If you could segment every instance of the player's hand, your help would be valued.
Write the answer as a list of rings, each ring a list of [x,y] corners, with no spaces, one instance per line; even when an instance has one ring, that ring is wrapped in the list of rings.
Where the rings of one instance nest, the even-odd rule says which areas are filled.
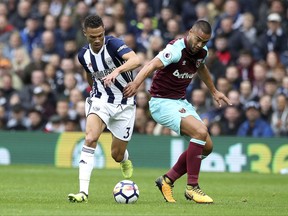
[[[221,104],[221,101],[223,101],[228,105],[232,105],[231,101],[221,92],[217,91],[213,94],[213,98],[215,99],[219,106],[219,107],[223,106]]]
[[[136,84],[133,82],[128,83],[125,87],[124,86],[123,94],[125,98],[131,97],[136,94],[138,88]]]
[[[112,73],[108,74],[106,77],[102,78],[102,81],[104,81],[104,86],[107,87],[111,86],[111,84],[115,82],[116,78],[119,74],[118,70],[115,69]]]

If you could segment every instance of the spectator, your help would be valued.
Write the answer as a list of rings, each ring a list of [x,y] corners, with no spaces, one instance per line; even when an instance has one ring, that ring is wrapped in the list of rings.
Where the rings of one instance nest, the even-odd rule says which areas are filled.
[[[230,17],[232,20],[232,28],[234,29],[238,29],[242,26],[243,22],[243,15],[242,15],[240,6],[238,0],[226,0],[224,4],[224,11],[216,22],[214,26],[214,32],[217,33],[219,29],[219,28],[223,27],[221,25],[222,20],[228,17]]]
[[[42,117],[43,114],[39,110],[35,109],[30,109],[28,113],[28,121],[30,122],[29,125],[28,130],[31,131],[43,131],[45,127],[46,122]]]
[[[232,89],[239,90],[240,86],[241,79],[240,77],[238,68],[234,65],[231,65],[227,67],[225,72],[225,76],[229,82],[230,84]]]
[[[219,136],[224,133],[222,132],[222,128],[221,124],[217,121],[213,121],[215,122],[211,122],[208,127],[208,130],[211,136]]]
[[[38,86],[33,89],[33,93],[32,100],[28,109],[32,109],[32,108],[36,109],[40,112],[43,117],[43,118],[46,122],[56,111],[55,110],[55,104],[54,104],[50,102],[48,97],[48,93],[44,91],[44,89],[40,86]]]
[[[284,94],[284,96],[285,94],[287,98],[288,96],[288,75],[284,77],[282,81],[282,85],[278,88],[277,92],[280,93]]]
[[[279,94],[277,97],[276,102],[276,108],[272,115],[271,124],[272,124],[272,128],[276,136],[287,136],[288,134],[288,103],[287,96],[283,94]]]
[[[76,104],[75,110],[76,110],[77,115],[79,118],[79,124],[81,131],[85,131],[86,122],[85,107],[85,101],[83,100],[79,101]]]
[[[7,102],[9,101],[11,96],[18,91],[14,88],[13,84],[13,80],[12,75],[8,73],[4,73],[1,78],[1,87],[0,85],[1,96],[6,99],[4,100]]]
[[[66,132],[81,131],[79,123],[79,118],[76,114],[75,116],[69,116],[63,120],[64,124],[64,131]]]
[[[4,15],[0,15],[0,42],[2,43],[6,43],[9,39],[14,29],[14,26],[9,23],[6,16]]]
[[[167,25],[167,29],[166,31],[162,33],[163,41],[164,39],[164,44],[165,44],[169,43],[169,41],[179,38],[178,34],[179,36],[182,33],[181,28],[180,22],[177,19],[173,18],[169,20],[168,19]]]
[[[239,106],[238,106],[232,105],[234,106],[227,106],[224,111],[219,122],[221,126],[221,135],[235,136],[237,133],[238,129],[240,125],[243,121],[243,115]]]
[[[12,66],[12,73],[13,73],[17,74],[20,78],[22,81],[24,78],[24,71],[25,67],[29,65],[31,61],[31,60],[28,53],[26,49],[22,48],[18,48],[14,51],[11,62]]]
[[[213,26],[215,26],[215,21],[219,19],[219,18],[224,12],[224,8],[225,0],[210,0],[212,1],[208,1],[207,5],[208,15],[209,15],[208,20],[211,24]]]
[[[49,30],[45,30],[47,31],[44,31],[41,38],[41,42],[40,46],[42,47],[44,53],[43,56],[43,61],[45,62],[49,62],[52,55],[57,54],[61,56],[62,58],[64,55],[64,49],[58,46],[60,45],[56,42],[56,40],[55,35],[53,31]]]
[[[31,11],[31,5],[30,1],[24,0],[22,2],[21,0],[17,6],[17,11],[10,16],[9,22],[14,26],[20,31],[24,29],[25,27],[26,20],[29,18]]]
[[[40,44],[42,31],[39,24],[40,22],[40,18],[36,15],[32,15],[26,19],[25,27],[20,32],[22,42],[26,49],[30,56],[35,47],[36,47]]]
[[[162,9],[161,7],[160,15],[158,20],[158,24],[157,28],[161,31],[162,35],[166,33],[164,32],[167,32],[167,24],[169,20],[176,17],[175,13],[174,12],[173,8],[167,7],[163,7]]]
[[[134,133],[143,134],[145,134],[145,129],[146,123],[147,123],[149,118],[147,116],[146,111],[145,109],[141,107],[137,107],[136,110],[135,120],[134,131],[133,129]]]
[[[211,74],[214,80],[216,80],[220,77],[225,75],[226,66],[224,65],[218,57],[216,52],[215,48],[209,48],[209,55],[206,60],[206,64],[208,68],[211,72]]]
[[[272,99],[270,95],[264,94],[266,95],[264,95],[260,98],[259,102],[261,113],[261,118],[271,124],[271,119],[273,111],[272,106]]]
[[[192,105],[193,105],[197,113],[200,115],[203,113],[207,112],[207,107],[205,98],[205,91],[202,89],[196,89],[192,91],[190,100]]]
[[[33,91],[36,87],[41,85],[45,80],[45,76],[43,71],[41,70],[33,70],[31,74],[31,84],[27,85],[26,84],[20,92],[21,103],[24,108],[28,110],[30,107],[31,109],[31,103],[33,96]]]
[[[30,63],[25,66],[23,70],[23,82],[25,85],[30,84],[31,84],[31,75],[32,71],[37,70],[44,70],[44,69],[46,65],[46,61],[45,63],[42,59],[43,55],[43,51],[42,48],[38,47],[34,47],[32,51],[31,59]]]
[[[9,40],[4,44],[3,51],[3,56],[9,59],[13,59],[14,54],[15,50],[21,48],[26,49],[22,42],[22,40],[19,32],[18,31],[14,31],[10,36]]]
[[[252,47],[253,46],[254,46],[256,42],[257,38],[257,33],[258,33],[256,28],[254,24],[255,24],[255,19],[252,13],[247,12],[243,14],[243,24],[241,28],[240,26],[240,32],[242,32],[246,40],[247,39]],[[253,51],[253,48],[252,49]]]
[[[223,34],[218,34],[215,39],[215,51],[217,58],[218,58],[222,65],[226,66],[232,62],[232,54],[229,49],[228,46],[228,38]]]
[[[266,94],[270,96],[271,96],[272,102],[272,106],[275,107],[276,107],[276,103],[277,91],[278,86],[277,85],[277,81],[273,78],[267,78],[264,83],[264,94]]]
[[[239,54],[239,56],[237,60],[236,65],[238,67],[240,74],[240,79],[243,80],[250,80],[252,83],[254,80],[253,67],[255,63],[255,61],[253,57],[251,52],[248,50],[241,50]]]
[[[59,19],[59,26],[55,31],[55,38],[56,38],[55,42],[60,50],[64,52],[64,46],[65,42],[73,40],[77,39],[76,38],[77,30],[73,25],[71,16],[65,15],[61,15]]]
[[[145,47],[146,51],[149,47],[150,45],[150,38],[153,36],[160,36],[161,34],[161,33],[158,29],[154,29],[152,19],[149,18],[149,17],[145,17],[142,19],[143,27],[141,30],[140,29],[136,37],[136,39],[137,43],[141,44]]]
[[[254,78],[252,90],[254,95],[260,96],[260,97],[265,93],[264,86],[266,80],[267,74],[267,67],[265,62],[263,61],[259,62],[257,62],[253,67],[253,74]]]
[[[281,26],[281,22],[282,20],[281,16],[277,13],[271,13],[267,18],[267,25],[268,29],[258,38],[256,46],[256,52],[255,54],[257,59],[261,59],[264,60],[266,56],[269,51],[274,51],[278,53],[279,53],[281,59],[285,53],[288,49],[288,44],[287,35],[286,33]]]
[[[201,0],[188,0],[183,2],[181,10],[181,17],[184,22],[183,23],[184,27],[184,31],[186,31],[190,29],[193,24],[197,21],[196,6],[200,1]]]
[[[242,136],[261,137],[273,137],[274,135],[273,131],[269,123],[263,120],[260,115],[260,104],[254,101],[251,101],[245,104],[245,113],[247,120],[242,123],[239,128],[237,134],[237,136]]]
[[[12,108],[11,116],[8,119],[7,126],[7,130],[12,131],[24,131],[28,129],[29,125],[29,121],[27,117],[26,116],[26,112],[24,108],[21,104],[15,104]]]
[[[241,104],[245,104],[249,101],[253,100],[257,100],[259,99],[258,96],[253,93],[252,89],[252,85],[250,81],[246,80],[247,81],[242,81],[240,84],[240,100]]]
[[[64,132],[65,128],[64,129],[64,124],[61,117],[59,115],[55,114],[56,115],[52,115],[49,119],[49,120],[45,126],[45,129],[43,129],[47,132],[56,133],[60,133]]]
[[[231,52],[232,61],[235,62],[239,56],[239,50],[250,50],[251,48],[251,43],[250,45],[249,40],[246,39],[244,34],[240,29],[236,28],[233,27],[233,18],[229,16],[222,18],[222,19],[220,23],[221,28],[216,32],[215,33],[217,38],[218,33],[224,35],[227,39],[228,43],[227,47],[228,47],[229,52]]]

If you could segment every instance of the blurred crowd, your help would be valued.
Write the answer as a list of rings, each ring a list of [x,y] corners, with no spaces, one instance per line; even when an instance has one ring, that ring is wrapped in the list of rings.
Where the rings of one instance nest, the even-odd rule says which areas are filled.
[[[50,132],[85,131],[85,99],[89,94],[90,89],[77,58],[77,52],[86,42],[81,25],[84,18],[90,14],[97,14],[103,18],[106,34],[121,38],[141,57],[143,65],[150,60],[171,40],[175,38],[184,37],[195,21],[199,19],[209,20],[213,28],[213,36],[207,45],[209,53],[206,63],[212,75],[217,89],[225,93],[232,102],[234,106],[223,106],[219,108],[203,84],[197,77],[193,79],[187,90],[187,100],[192,103],[213,135],[268,137],[277,136],[288,136],[288,0],[116,0],[0,0],[0,130],[13,131],[41,131]],[[174,135],[173,131],[156,124],[150,115],[148,109],[150,78],[141,86],[137,94],[137,107],[134,133],[161,135]],[[133,72],[137,74],[140,68]]]

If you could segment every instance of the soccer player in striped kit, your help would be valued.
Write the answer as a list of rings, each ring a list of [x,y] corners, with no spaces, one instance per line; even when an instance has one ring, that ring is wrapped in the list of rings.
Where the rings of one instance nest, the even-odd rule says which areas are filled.
[[[85,143],[82,149],[79,164],[79,174],[80,192],[75,194],[72,193],[68,195],[68,200],[72,202],[87,202],[90,179],[94,164],[94,154],[98,139],[106,127],[110,130],[113,136],[111,148],[111,153],[114,160],[119,163],[124,177],[129,178],[132,176],[133,170],[132,162],[128,159],[129,154],[126,148],[132,134],[134,125],[136,107],[135,104],[134,96],[128,97],[123,97],[123,90],[126,85],[133,80],[132,71],[140,65],[140,60],[133,50],[130,48],[121,40],[112,36],[105,36],[105,28],[101,17],[95,15],[91,15],[85,18],[83,25],[83,32],[87,39],[88,43],[79,51],[78,56],[79,61],[85,70],[88,82],[92,89],[89,96],[86,100],[85,111],[87,117]]]
[[[191,104],[185,99],[186,89],[196,73],[203,82],[205,83],[213,97],[221,107],[221,100],[230,105],[232,104],[223,93],[218,91],[215,87],[209,72],[205,64],[205,60],[208,54],[206,44],[211,37],[212,30],[210,24],[206,21],[198,19],[189,31],[187,37],[182,38],[171,41],[159,54],[142,68],[133,81],[125,87],[124,94],[127,98],[135,94],[137,89],[140,85],[151,73],[155,71],[150,90],[151,98],[149,102],[149,108],[152,116],[156,122],[173,130],[179,134],[189,139],[189,147],[181,154],[176,163],[167,173],[156,179],[156,183],[166,201],[171,203],[176,202],[172,193],[173,183],[182,176],[187,173],[187,184],[185,190],[185,197],[198,203],[213,203],[213,199],[202,191],[199,186],[198,180],[202,158],[206,156],[212,151],[213,145],[207,128]]]

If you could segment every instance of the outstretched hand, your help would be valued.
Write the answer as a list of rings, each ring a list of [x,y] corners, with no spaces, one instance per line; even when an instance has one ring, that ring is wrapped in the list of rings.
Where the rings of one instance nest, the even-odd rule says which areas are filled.
[[[123,94],[125,98],[131,97],[136,94],[138,88],[136,84],[133,82],[128,83],[125,87],[124,86]]]
[[[116,78],[119,74],[120,73],[116,70],[114,70],[114,71],[103,78],[102,77],[102,81],[104,81],[104,86],[107,87],[111,86],[111,84],[115,82]]]
[[[223,106],[221,104],[221,101],[223,101],[228,105],[232,105],[231,101],[221,92],[217,91],[213,94],[213,98],[215,99],[219,106],[219,107]]]

